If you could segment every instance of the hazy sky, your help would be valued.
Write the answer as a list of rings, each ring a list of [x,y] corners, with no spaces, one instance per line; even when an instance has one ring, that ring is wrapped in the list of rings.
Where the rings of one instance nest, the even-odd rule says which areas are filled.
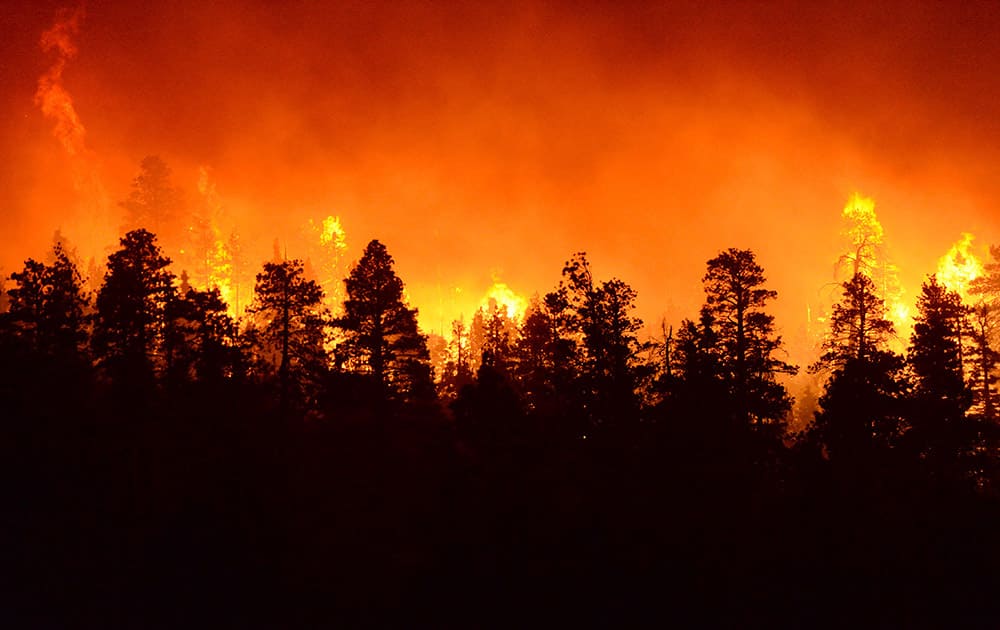
[[[963,230],[974,233],[982,249],[1000,237],[1000,3],[648,3],[212,2],[89,2],[62,77],[86,132],[89,165],[113,205],[123,198],[143,156],[158,153],[174,168],[177,182],[194,193],[199,167],[208,167],[229,215],[263,260],[277,236],[294,256],[303,222],[339,214],[355,257],[371,237],[386,243],[428,327],[437,328],[471,302],[451,304],[455,288],[478,298],[496,275],[522,294],[550,290],[557,282],[562,263],[575,251],[587,250],[598,277],[618,276],[638,288],[641,315],[650,322],[695,315],[705,261],[727,246],[754,248],[778,294],[779,324],[790,336],[827,282],[841,249],[839,211],[855,190],[873,198],[910,295]],[[94,206],[74,184],[73,161],[53,135],[53,124],[33,101],[39,78],[54,62],[38,43],[63,3],[8,0],[0,14],[0,264],[8,272],[28,256],[41,256],[59,226],[80,240]]]

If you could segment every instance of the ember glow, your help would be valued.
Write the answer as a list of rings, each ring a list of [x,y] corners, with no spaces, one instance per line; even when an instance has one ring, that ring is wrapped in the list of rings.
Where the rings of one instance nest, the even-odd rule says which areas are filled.
[[[778,325],[794,347],[811,347],[809,313],[822,318],[831,285],[867,256],[899,327],[905,330],[921,281],[931,272],[962,288],[974,270],[966,266],[1000,240],[1000,180],[990,166],[1000,162],[999,10],[994,5],[887,4],[856,10],[838,5],[791,11],[781,5],[587,4],[521,2],[454,6],[420,3],[267,3],[233,0],[219,4],[96,2],[86,7],[16,0],[5,9],[13,36],[3,44],[2,146],[7,167],[0,175],[0,200],[7,223],[0,240],[0,265],[6,273],[47,248],[57,228],[96,269],[116,240],[122,221],[120,206],[144,156],[158,154],[169,166],[194,220],[176,228],[200,243],[197,261],[186,244],[166,251],[197,287],[218,287],[236,315],[249,303],[254,277],[263,261],[282,256],[307,260],[335,310],[343,294],[341,281],[365,242],[378,237],[393,255],[424,330],[447,335],[452,321],[493,300],[520,315],[529,296],[551,290],[568,255],[586,250],[598,277],[620,277],[637,289],[639,313],[646,322],[676,322],[697,312],[705,261],[728,246],[753,248],[780,297],[774,304]],[[976,238],[950,254],[958,234]]]

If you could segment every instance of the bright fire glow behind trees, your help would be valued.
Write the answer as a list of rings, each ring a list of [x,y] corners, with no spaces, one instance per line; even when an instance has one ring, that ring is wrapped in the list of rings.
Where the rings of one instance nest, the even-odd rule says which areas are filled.
[[[529,295],[551,289],[560,264],[573,251],[586,250],[601,275],[623,278],[638,290],[640,314],[647,324],[690,317],[701,299],[696,287],[705,261],[727,246],[756,250],[779,296],[774,305],[778,325],[799,355],[816,343],[805,313],[822,318],[830,290],[853,266],[867,267],[901,332],[908,328],[920,282],[935,270],[945,285],[964,292],[989,244],[1000,240],[1000,188],[981,164],[998,163],[993,125],[1000,86],[988,63],[967,64],[946,55],[924,56],[928,41],[952,43],[983,61],[999,58],[992,38],[970,36],[966,31],[993,33],[989,19],[957,27],[936,18],[885,8],[895,27],[912,35],[891,48],[870,48],[877,16],[846,14],[841,22],[798,15],[785,27],[780,8],[725,6],[592,15],[528,2],[501,9],[457,11],[407,2],[351,9],[293,4],[272,17],[255,4],[233,1],[189,11],[113,2],[55,12],[12,5],[24,34],[12,41],[4,145],[9,157],[2,202],[10,222],[0,242],[0,265],[7,272],[46,247],[57,228],[75,246],[87,272],[98,273],[122,226],[120,207],[144,155],[161,155],[185,194],[191,221],[173,227],[190,240],[167,253],[197,288],[217,287],[237,316],[250,301],[254,276],[264,261],[284,256],[306,260],[335,311],[343,295],[342,279],[363,243],[378,237],[393,251],[424,330],[448,334],[451,322],[495,301],[515,317],[522,315]],[[786,40],[798,47],[800,65],[770,44]],[[952,88],[944,101],[922,87],[933,79]],[[648,39],[630,37],[641,24]],[[877,83],[865,74],[878,66]]]

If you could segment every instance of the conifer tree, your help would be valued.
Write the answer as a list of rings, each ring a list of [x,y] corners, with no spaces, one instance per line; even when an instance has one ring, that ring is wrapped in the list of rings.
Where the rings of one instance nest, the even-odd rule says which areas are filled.
[[[121,248],[109,256],[105,278],[97,297],[97,310],[94,331],[94,347],[99,363],[115,377],[125,381],[148,380],[162,367],[162,347],[166,308],[174,294],[173,275],[167,268],[171,261],[161,253],[155,234],[143,229],[127,232],[121,239]]]
[[[379,400],[428,398],[433,396],[429,358],[425,336],[418,331],[416,317],[417,311],[408,307],[403,298],[403,282],[394,271],[394,261],[383,244],[374,239],[367,245],[361,258],[345,280],[347,299],[344,304],[344,314],[336,324],[344,331],[345,339],[338,349],[351,369],[373,375]]]
[[[158,156],[146,156],[140,163],[140,171],[133,181],[129,197],[119,205],[125,210],[125,220],[124,229],[129,230],[147,230],[159,236],[161,240],[171,248],[182,242],[179,225],[184,219],[184,198],[181,190],[173,184],[171,179],[172,173],[168,165]]]
[[[976,441],[976,428],[964,417],[972,401],[972,395],[965,382],[962,361],[962,333],[967,324],[967,311],[959,295],[938,282],[936,276],[931,276],[923,285],[917,304],[918,309],[907,359],[913,378],[913,403],[909,417],[909,429],[906,434],[906,442],[934,476],[939,478],[956,479],[960,474],[961,462],[967,460],[974,450]]]
[[[791,406],[791,398],[777,380],[778,374],[795,374],[798,369],[777,357],[782,348],[782,340],[774,331],[774,317],[765,311],[769,301],[777,297],[776,291],[765,288],[765,276],[752,251],[730,248],[707,262],[707,273],[703,279],[706,296],[705,311],[711,316],[712,326],[720,351],[719,366],[736,414],[738,423],[779,437],[783,431],[784,419]]]
[[[857,273],[842,285],[843,295],[841,301],[833,307],[829,334],[823,345],[824,352],[819,361],[810,368],[813,372],[832,371],[819,402],[820,408],[807,431],[807,436],[823,445],[831,458],[846,462],[852,462],[866,469],[876,461],[878,455],[895,444],[904,426],[902,401],[908,389],[902,373],[904,365],[902,358],[886,349],[887,342],[894,331],[893,323],[887,319],[884,301],[876,295],[872,281],[861,273]]]
[[[546,296],[546,305],[560,339],[560,357],[577,371],[574,387],[576,413],[581,414],[588,422],[598,424],[618,419],[634,419],[638,414],[639,400],[636,390],[639,353],[642,347],[636,336],[643,322],[633,314],[637,292],[618,278],[596,284],[585,253],[580,252],[563,266],[563,278],[557,290]]]
[[[248,311],[255,317],[251,337],[265,376],[276,376],[282,410],[288,410],[292,405],[305,403],[314,393],[319,380],[328,368],[328,358],[324,347],[327,315],[322,303],[323,291],[315,281],[305,279],[303,263],[297,259],[279,262],[267,262],[257,276],[254,300]]]
[[[46,264],[30,259],[26,260],[22,271],[11,273],[10,278],[17,285],[8,290],[9,308],[3,316],[7,333],[16,335],[29,351],[39,356],[66,361],[75,361],[81,358],[86,343],[88,318],[85,313],[90,303],[83,289],[83,280],[76,266],[61,243],[57,242],[53,249],[53,263]]]

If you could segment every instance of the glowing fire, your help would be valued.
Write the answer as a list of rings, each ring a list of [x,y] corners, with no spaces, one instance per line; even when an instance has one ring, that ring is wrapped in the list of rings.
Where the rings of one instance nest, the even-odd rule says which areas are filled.
[[[842,217],[847,223],[844,233],[850,242],[851,251],[843,255],[838,262],[844,280],[857,273],[865,274],[873,281],[885,303],[888,315],[903,338],[912,324],[911,317],[911,307],[903,299],[905,292],[898,278],[898,267],[889,260],[885,250],[885,233],[875,211],[875,203],[873,199],[854,193],[849,199],[842,212]]]
[[[506,309],[507,316],[515,320],[520,320],[523,316],[528,306],[528,300],[523,296],[516,293],[505,283],[495,279],[494,282],[480,302],[480,308],[487,312],[490,308],[491,302]]]
[[[968,298],[968,292],[972,282],[983,275],[984,271],[983,263],[970,251],[974,237],[971,233],[963,233],[960,240],[953,244],[947,253],[939,259],[936,275],[939,281],[949,289],[959,294],[964,300]]]
[[[346,234],[341,224],[340,216],[327,216],[322,222],[320,232],[320,243],[325,246],[332,246],[337,252],[343,252],[346,248]]]
[[[849,226],[845,232],[854,250],[846,255],[841,260],[851,264],[852,268],[851,275],[858,272],[869,273],[877,265],[878,249],[883,244],[884,232],[875,212],[875,203],[873,199],[864,197],[855,192],[848,201],[842,212],[842,217],[847,221]]]
[[[306,231],[307,248],[305,253],[315,278],[323,289],[326,306],[334,312],[338,310],[346,297],[342,280],[347,274],[349,270],[346,265],[346,256],[348,248],[346,232],[339,216],[329,215],[319,221],[309,220]]]

